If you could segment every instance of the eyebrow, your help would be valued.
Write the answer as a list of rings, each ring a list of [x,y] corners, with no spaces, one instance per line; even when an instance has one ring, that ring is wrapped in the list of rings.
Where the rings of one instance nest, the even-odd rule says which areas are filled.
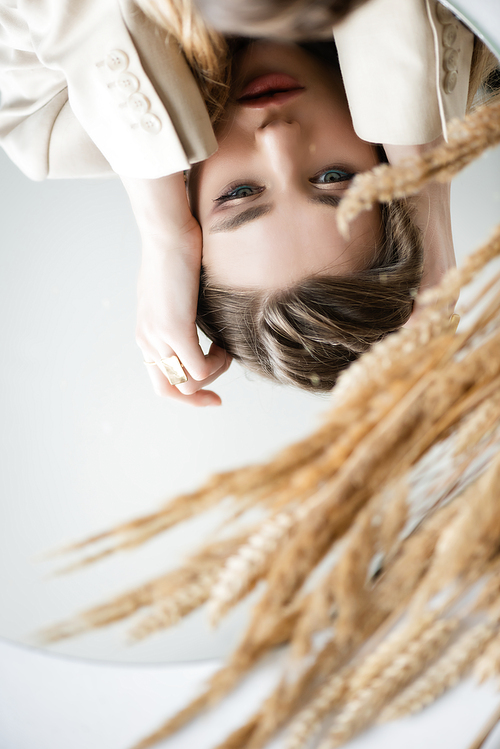
[[[250,208],[228,218],[223,219],[212,226],[209,231],[210,234],[233,231],[248,223],[257,219],[269,213],[274,206],[270,203]],[[311,197],[309,202],[325,205],[332,207],[338,207],[342,197],[330,194],[320,194]]]
[[[209,232],[210,234],[233,231],[244,225],[261,217],[267,214],[272,210],[273,206],[270,202],[262,205],[251,207],[237,214],[217,222],[210,228]]]
[[[317,203],[333,207],[338,207],[342,198],[336,195],[330,194],[319,194],[310,197],[310,202]]]

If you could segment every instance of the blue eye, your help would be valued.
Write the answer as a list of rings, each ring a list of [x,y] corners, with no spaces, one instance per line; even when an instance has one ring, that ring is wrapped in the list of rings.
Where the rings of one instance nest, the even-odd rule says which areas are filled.
[[[263,191],[263,188],[249,185],[242,184],[244,185],[239,185],[232,188],[227,192],[215,199],[217,202],[221,202],[249,197]]]
[[[231,192],[231,197],[239,198],[244,197],[246,197],[253,194],[253,190],[252,186],[244,185],[239,187]]]
[[[351,180],[354,174],[346,172],[340,169],[328,169],[314,177],[311,181],[315,183],[324,184],[328,184],[346,181]]]

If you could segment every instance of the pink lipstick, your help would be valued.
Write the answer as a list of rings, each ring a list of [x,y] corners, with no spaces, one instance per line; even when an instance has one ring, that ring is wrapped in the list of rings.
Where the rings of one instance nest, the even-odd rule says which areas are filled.
[[[243,89],[238,99],[238,103],[244,106],[258,108],[262,108],[271,105],[280,105],[299,95],[305,88],[295,79],[287,74],[279,73],[269,73],[258,77],[249,82]]]

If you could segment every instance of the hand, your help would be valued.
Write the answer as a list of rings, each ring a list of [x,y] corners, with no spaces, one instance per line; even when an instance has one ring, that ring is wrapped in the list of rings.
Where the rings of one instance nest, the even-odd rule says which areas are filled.
[[[439,283],[449,269],[456,266],[451,224],[450,203],[450,183],[428,182],[415,198],[415,221],[422,233],[423,241],[424,265],[422,278],[419,290],[421,292]],[[391,164],[396,164],[406,157],[419,155],[429,149],[439,145],[443,140],[442,136],[430,143],[416,146],[383,146]],[[422,309],[417,299],[411,316],[406,325],[410,327]],[[453,312],[454,305],[450,310],[450,316]]]
[[[159,367],[148,363],[147,370],[157,394],[178,399],[196,406],[220,405],[221,401],[218,395],[212,391],[203,389],[228,369],[231,360],[224,350],[213,343],[206,357],[200,347],[195,323],[201,262],[202,236],[200,227],[192,215],[187,204],[183,180],[176,179],[178,174],[159,180],[123,180],[128,191],[141,233],[143,254],[138,284],[138,309],[136,338],[143,355],[144,361],[161,363],[161,359],[176,355],[184,366],[188,382],[173,386]]]

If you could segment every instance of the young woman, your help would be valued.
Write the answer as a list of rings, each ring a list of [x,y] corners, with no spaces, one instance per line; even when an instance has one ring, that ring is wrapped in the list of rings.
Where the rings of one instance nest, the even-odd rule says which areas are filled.
[[[419,241],[405,212],[373,212],[353,225],[348,243],[336,230],[335,206],[352,173],[374,166],[379,156],[370,141],[390,143],[401,149],[401,143],[425,143],[439,135],[448,116],[463,108],[472,46],[471,36],[451,17],[429,19],[420,0],[405,3],[405,16],[396,13],[406,86],[392,83],[382,98],[373,83],[384,80],[373,60],[358,82],[341,59],[365,54],[367,28],[380,55],[384,33],[394,37],[394,15],[377,6],[395,0],[373,0],[357,13],[373,7],[380,21],[377,35],[368,14],[337,35],[341,66],[358,135],[352,128],[338,72],[301,49],[258,44],[237,56],[233,88],[228,88],[228,53],[223,39],[194,19],[188,0],[140,0],[155,22],[148,20],[130,0],[79,0],[72,3],[41,1],[36,3],[14,2],[1,8],[0,75],[2,90],[0,137],[7,152],[33,178],[119,174],[128,191],[141,233],[144,255],[139,282],[138,341],[156,391],[203,406],[221,402],[217,395],[202,389],[228,368],[229,360],[224,349],[214,344],[206,357],[198,345],[195,323],[203,236],[186,198],[183,170],[208,158],[190,181],[193,207],[203,227],[205,272],[210,283],[270,291],[289,286],[303,276],[320,276],[324,279],[344,276],[350,312],[334,315],[337,334],[330,327],[326,355],[323,330],[320,336],[321,358],[326,368],[336,369],[328,355],[338,349],[343,366],[374,340],[400,325],[409,315],[420,272]],[[318,357],[296,318],[285,321],[291,338],[276,374],[283,380],[294,367],[295,351],[300,350],[298,369],[304,371],[303,352],[310,353],[312,364],[302,385],[329,386],[317,367]],[[295,83],[269,89],[270,106],[251,105],[255,81],[268,74],[288,75]],[[446,78],[435,83],[435,74],[448,49],[458,49],[459,84],[446,95]],[[417,140],[399,123],[400,141],[394,139],[392,124],[406,101],[404,91],[425,115],[398,118],[404,123],[418,121]],[[241,247],[247,259],[258,250],[279,245],[287,257],[261,254],[259,262],[247,262],[244,278],[230,274],[244,265],[222,247]],[[269,373],[276,343],[283,343],[283,326],[262,358],[260,341],[257,365]],[[229,339],[221,340],[221,325],[203,310],[203,326],[232,351]],[[428,60],[436,27],[442,36],[437,59]],[[243,225],[239,206],[251,202],[254,220]],[[249,143],[260,141],[260,165],[247,159],[253,157]],[[448,232],[446,209],[437,222],[439,238]],[[370,123],[358,124],[365,118],[359,100],[371,102]],[[314,311],[307,325],[322,327],[325,316]],[[375,311],[365,304],[369,286],[378,300]],[[422,59],[422,39],[425,43],[424,68],[414,75],[415,62]],[[222,215],[233,220],[231,231],[221,231]],[[208,106],[217,137],[216,143],[203,99]],[[171,30],[167,39],[158,32],[158,24]],[[228,165],[239,168],[226,180]],[[425,224],[430,211],[423,210],[421,220]],[[179,54],[179,41],[190,65]],[[381,273],[372,271],[380,266],[392,268]],[[291,163],[288,154],[302,155]],[[349,339],[350,351],[341,346]],[[234,355],[246,358],[234,347]],[[386,58],[381,67],[391,68]]]
[[[336,59],[324,61],[325,45],[316,46],[313,53],[295,45],[258,42],[249,45],[235,58],[235,80],[224,120],[215,128],[220,147],[214,156],[193,168],[190,183],[192,205],[203,229],[203,271],[198,323],[210,338],[247,366],[282,381],[317,390],[330,390],[340,370],[377,340],[407,322],[422,275],[421,239],[406,205],[401,203],[363,213],[350,227],[349,237],[341,236],[336,221],[337,206],[354,175],[378,165],[382,150],[359,138],[354,131]],[[450,198],[444,189],[442,230],[449,231],[446,213]]]

